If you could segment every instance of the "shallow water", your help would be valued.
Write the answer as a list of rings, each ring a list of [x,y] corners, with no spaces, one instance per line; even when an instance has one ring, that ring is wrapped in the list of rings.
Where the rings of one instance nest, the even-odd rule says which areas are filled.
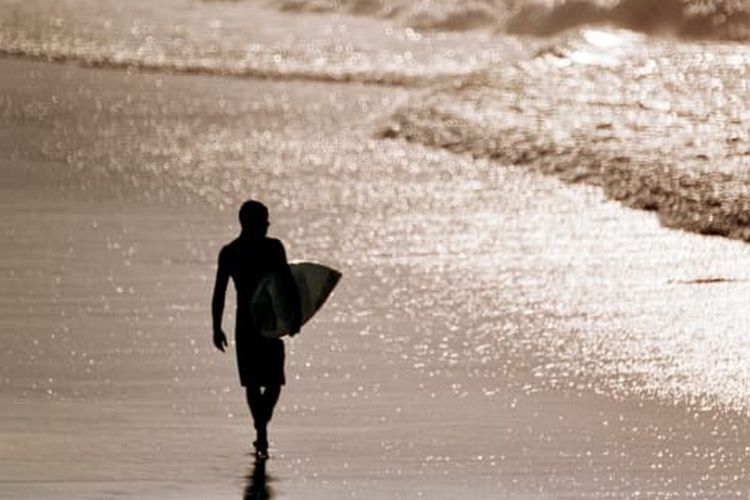
[[[397,141],[372,141],[367,102],[395,107],[403,97],[403,91],[328,85],[253,83],[202,78],[169,77],[162,82],[163,93],[144,92],[160,77],[6,61],[14,75],[37,74],[36,84],[4,91],[34,110],[55,93],[58,103],[47,140],[17,148],[17,163],[3,165],[10,177],[24,161],[64,168],[67,147],[84,159],[103,151],[111,158],[139,158],[128,174],[150,180],[139,185],[108,170],[82,178],[66,174],[31,177],[4,194],[4,273],[2,329],[6,348],[0,370],[4,412],[2,489],[10,495],[54,498],[74,492],[77,497],[236,497],[247,485],[250,428],[231,358],[211,351],[207,307],[216,250],[235,233],[233,206],[249,193],[264,196],[274,213],[272,231],[286,242],[289,255],[324,262],[343,269],[345,278],[331,303],[302,336],[290,343],[290,380],[277,415],[270,483],[278,495],[411,495],[420,491],[431,498],[507,493],[518,498],[627,496],[644,487],[654,495],[743,491],[743,417],[700,412],[708,404],[742,405],[748,389],[742,377],[742,298],[747,284],[747,248],[740,243],[663,230],[651,214],[625,211],[590,187],[567,188],[554,179]],[[161,179],[137,167],[149,164],[152,129],[183,135],[168,110],[183,107],[180,116],[195,116],[194,130],[211,130],[213,156],[164,163]],[[130,130],[144,135],[122,142],[94,124],[122,121],[117,103],[131,94]],[[255,111],[226,120],[211,114],[217,96],[244,96],[236,108]],[[100,118],[68,98],[93,86],[102,90]],[[234,151],[256,151],[253,161],[207,161]],[[201,192],[206,165],[212,165],[211,178],[236,180]],[[687,405],[675,411],[649,402],[652,396]],[[329,95],[332,105],[309,106],[311,95]],[[15,122],[33,126],[33,115],[9,114]],[[334,116],[353,124],[333,134]],[[98,138],[83,145],[70,130]],[[725,283],[691,284],[707,278],[727,278]],[[654,459],[652,472],[633,465]],[[321,133],[301,133],[313,122]],[[710,465],[716,474],[697,475]],[[255,126],[272,133],[248,133]]]
[[[398,108],[432,100],[432,90],[345,83],[281,81],[140,73],[4,60],[0,90],[0,167],[3,178],[0,266],[1,393],[0,493],[15,497],[237,498],[248,485],[250,428],[231,357],[213,352],[209,344],[208,304],[217,249],[236,233],[234,208],[249,195],[262,198],[272,208],[272,233],[284,239],[290,257],[318,260],[343,270],[345,278],[332,301],[301,336],[289,343],[289,381],[277,416],[269,483],[279,496],[491,497],[499,492],[520,498],[632,497],[637,491],[652,496],[725,496],[749,490],[744,463],[748,387],[743,297],[748,293],[748,247],[742,243],[663,229],[653,214],[626,210],[592,186],[570,186],[523,169],[400,140],[377,139],[375,133]],[[345,19],[345,23],[384,27],[383,21]],[[218,10],[257,8],[241,4],[217,5]]]
[[[446,33],[430,34],[363,17],[339,16],[326,17],[302,13],[293,16],[264,8],[256,2],[205,2],[194,0],[171,0],[157,4],[141,0],[124,3],[113,1],[62,1],[37,0],[22,3],[8,0],[1,2],[5,13],[0,25],[0,53],[46,60],[67,60],[86,65],[123,68],[129,67],[165,72],[201,73],[261,78],[337,81],[361,81],[393,85],[419,85],[443,77],[460,74],[509,60],[524,50],[522,43],[511,39],[497,39],[487,32],[456,34]]]

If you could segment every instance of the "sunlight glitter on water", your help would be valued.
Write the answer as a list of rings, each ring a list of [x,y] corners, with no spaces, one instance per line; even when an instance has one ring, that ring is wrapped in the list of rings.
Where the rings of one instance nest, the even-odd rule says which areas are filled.
[[[2,81],[13,97],[0,100],[10,130],[34,135],[9,146],[13,162],[3,165],[5,177],[23,189],[2,226],[14,264],[1,270],[7,290],[29,289],[27,296],[3,292],[3,329],[12,334],[0,368],[2,384],[17,399],[50,403],[61,424],[46,434],[44,414],[11,422],[28,443],[52,444],[26,466],[15,461],[3,474],[33,478],[65,448],[67,423],[83,416],[102,424],[78,444],[87,451],[60,473],[83,471],[107,457],[116,457],[97,477],[201,474],[203,465],[189,452],[239,444],[249,431],[230,359],[210,350],[206,309],[217,248],[236,233],[234,209],[247,196],[260,196],[273,208],[273,233],[285,239],[290,256],[323,261],[344,270],[346,279],[311,331],[290,345],[290,366],[298,392],[281,411],[290,440],[328,460],[316,465],[311,452],[282,456],[279,469],[312,482],[319,474],[343,489],[351,474],[369,481],[394,480],[418,463],[420,478],[457,477],[467,468],[490,477],[520,477],[555,451],[547,491],[582,467],[582,476],[605,482],[630,458],[614,454],[651,445],[626,418],[581,416],[586,440],[601,432],[601,445],[558,443],[543,419],[558,416],[534,406],[536,394],[605,394],[608,400],[643,403],[654,397],[668,404],[642,418],[655,419],[664,408],[686,403],[690,412],[719,407],[747,411],[748,385],[743,303],[750,274],[746,245],[663,229],[651,213],[627,211],[592,187],[568,185],[486,157],[479,160],[489,142],[462,135],[464,122],[430,111],[465,110],[484,127],[507,126],[491,140],[511,139],[512,151],[542,152],[524,124],[543,123],[556,138],[644,156],[644,165],[674,153],[728,155],[741,168],[746,139],[742,56],[722,44],[708,54],[697,44],[679,48],[653,41],[634,63],[621,55],[638,51],[625,34],[602,31],[555,40],[563,50],[440,88],[445,107],[412,108],[414,122],[439,138],[438,148],[377,135],[379,122],[408,100],[430,107],[440,100],[427,93],[367,86],[129,74],[14,62]],[[677,467],[691,458],[719,469],[743,454],[740,438],[730,452],[688,441],[689,451],[671,461],[650,455],[649,467]],[[556,73],[550,62],[576,52],[621,56],[616,69],[573,63]],[[30,213],[26,193],[38,188],[71,195],[62,210],[39,194]],[[669,490],[669,482],[658,473],[650,484],[655,495]],[[653,431],[673,443],[680,440],[670,423]],[[701,136],[706,143],[665,143],[664,137]],[[515,107],[509,116],[492,108],[498,95]],[[726,443],[739,431],[729,425],[718,430]],[[96,447],[110,433],[127,442],[115,441]],[[694,103],[690,89],[712,98]],[[314,50],[337,51],[337,45],[313,45]],[[730,131],[738,140],[716,140]],[[483,491],[470,476],[471,492]],[[729,171],[726,161],[710,168]],[[494,449],[509,443],[515,452]],[[310,437],[309,425],[322,431]]]
[[[156,108],[133,101],[126,119],[143,121],[144,136],[135,150],[124,151],[143,170],[129,174],[160,181],[141,184],[158,194],[170,184],[190,199],[204,199],[216,205],[231,206],[261,185],[268,204],[283,207],[288,215],[274,222],[276,228],[295,242],[292,252],[324,256],[347,267],[366,266],[391,293],[374,310],[387,310],[394,302],[420,333],[418,343],[406,332],[372,331],[375,337],[382,335],[387,347],[426,375],[460,363],[478,367],[489,394],[498,389],[491,382],[493,373],[510,371],[508,352],[535,352],[561,368],[553,379],[584,375],[612,393],[638,391],[684,400],[687,394],[711,393],[721,403],[736,406],[749,392],[742,381],[741,347],[730,357],[712,335],[697,335],[701,320],[669,305],[704,300],[699,288],[673,285],[669,281],[717,275],[743,280],[742,250],[721,269],[700,260],[702,240],[696,240],[696,255],[679,251],[691,237],[675,233],[673,246],[652,249],[648,243],[662,231],[650,215],[623,216],[618,205],[602,203],[595,191],[583,188],[572,195],[555,181],[524,175],[488,161],[480,161],[398,141],[379,141],[370,137],[370,109],[390,109],[402,101],[399,92],[340,87],[330,91],[331,108],[315,105],[316,87],[272,84],[248,101],[242,81],[224,87],[222,99],[242,103],[218,122],[211,118],[168,126],[172,111],[181,107],[174,102]],[[215,97],[203,98],[201,88],[173,81],[166,90],[185,106],[216,107]],[[740,335],[731,301],[722,315],[721,339]],[[110,135],[86,112],[74,129],[85,133]],[[120,278],[109,287],[118,304],[138,297],[116,291],[138,287]],[[112,241],[112,251],[126,263],[136,258],[127,251],[134,246],[122,238]],[[98,156],[104,141],[92,141],[92,150],[78,149],[76,161],[83,164]],[[361,118],[361,127],[338,131],[334,114]],[[192,141],[191,157],[159,162],[163,154],[181,151],[188,136]],[[649,314],[643,314],[641,294],[657,292],[675,299],[650,302]],[[85,183],[102,182],[101,189],[115,189],[110,175],[87,177]],[[147,323],[155,311],[137,306],[135,324]],[[111,128],[117,130],[119,107],[106,105],[100,113],[112,113]],[[65,86],[56,86],[61,106],[72,106],[74,101],[65,97]],[[720,378],[709,368],[719,360],[727,369]],[[722,255],[735,244],[724,242],[713,244]],[[713,353],[705,365],[694,354],[700,353]],[[348,313],[357,316],[361,303],[354,301]],[[622,263],[622,270],[607,268],[612,259]],[[727,286],[741,294],[742,280]],[[131,143],[121,143],[107,150],[112,154]],[[265,130],[252,131],[260,116]],[[395,265],[403,275],[384,272]],[[315,123],[315,132],[305,132],[308,123]],[[690,369],[707,376],[686,375]],[[170,316],[186,314],[172,308]],[[147,85],[154,77],[147,77],[139,85]],[[672,327],[659,322],[669,317]],[[628,384],[613,383],[621,376]],[[568,339],[561,346],[557,334]],[[99,363],[85,369],[102,369]]]
[[[44,60],[65,60],[98,67],[131,68],[154,71],[230,75],[242,77],[336,81],[361,81],[394,85],[423,85],[438,78],[468,73],[486,65],[502,63],[524,52],[523,44],[513,40],[498,40],[487,33],[465,34],[420,34],[409,28],[399,28],[379,20],[347,16],[325,17],[313,14],[298,14],[294,16],[266,9],[251,2],[226,3],[174,0],[158,5],[140,0],[124,4],[110,0],[87,2],[34,0],[27,3],[5,2],[4,9],[8,12],[0,32],[0,53]]]

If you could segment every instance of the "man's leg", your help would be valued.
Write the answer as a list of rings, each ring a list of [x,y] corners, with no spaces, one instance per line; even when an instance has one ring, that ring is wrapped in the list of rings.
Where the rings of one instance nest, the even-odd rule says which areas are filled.
[[[256,448],[260,448],[267,447],[266,424],[266,412],[264,397],[260,386],[255,384],[250,384],[246,386],[246,398],[253,420],[257,435],[255,444]]]
[[[264,420],[266,424],[271,420],[275,406],[277,403],[280,396],[281,386],[279,385],[270,385],[265,387],[262,395],[264,402],[264,409],[265,411]]]
[[[268,446],[267,429],[267,425],[273,415],[274,408],[279,398],[281,389],[280,385],[274,385],[262,387],[258,385],[253,384],[246,386],[246,391],[247,401],[253,418],[257,436],[254,444],[257,450],[262,452],[266,451]]]

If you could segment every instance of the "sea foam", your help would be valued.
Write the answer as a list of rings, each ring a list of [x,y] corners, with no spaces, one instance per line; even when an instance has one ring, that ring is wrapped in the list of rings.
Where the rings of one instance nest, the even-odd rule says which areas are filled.
[[[503,32],[536,35],[549,35],[582,25],[607,24],[647,33],[673,35],[692,38],[747,40],[750,35],[750,3],[745,0],[716,0],[710,1],[688,0],[528,0],[524,1],[504,0],[435,0],[428,2],[415,2],[408,0],[271,0],[270,4],[285,11],[333,11],[398,19],[401,23],[414,28],[426,30],[467,30],[477,28],[490,28]]]
[[[707,234],[716,234],[750,241],[750,179],[747,168],[750,158],[749,116],[746,103],[750,51],[738,51],[734,44],[714,44],[710,53],[700,44],[655,43],[631,32],[583,30],[540,51],[535,58],[509,66],[490,68],[444,86],[402,107],[382,125],[377,136],[404,139],[504,163],[527,165],[541,172],[554,174],[572,182],[582,182],[602,186],[609,196],[635,208],[657,211],[664,224]]]

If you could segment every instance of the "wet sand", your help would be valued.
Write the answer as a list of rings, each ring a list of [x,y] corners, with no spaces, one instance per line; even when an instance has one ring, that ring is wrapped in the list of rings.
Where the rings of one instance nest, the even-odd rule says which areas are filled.
[[[233,81],[201,76],[158,76],[3,60],[0,71],[20,78],[35,72],[37,82],[22,87],[6,79],[3,88],[3,176],[11,180],[2,190],[0,322],[4,347],[0,367],[0,497],[16,498],[238,498],[249,486],[251,429],[231,356],[211,351],[208,308],[216,252],[235,232],[234,205],[249,194],[270,199],[274,233],[286,242],[290,257],[319,260],[343,269],[345,277],[332,302],[289,347],[288,381],[272,429],[272,456],[265,473],[274,498],[624,498],[743,497],[750,489],[745,466],[748,420],[742,411],[721,410],[698,397],[683,400],[638,380],[659,380],[658,363],[636,348],[644,343],[665,366],[665,377],[680,377],[680,350],[670,351],[647,334],[688,335],[713,326],[739,332],[742,317],[735,301],[747,294],[747,251],[742,244],[662,229],[652,215],[624,210],[594,189],[394,141],[370,141],[370,118],[403,100],[403,90],[324,84]],[[674,283],[708,276],[732,278],[714,289]],[[176,144],[157,163],[152,144]],[[688,308],[707,302],[722,319]],[[68,103],[39,116],[40,102]],[[216,101],[232,97],[228,113],[217,112]],[[123,142],[106,131],[132,130]],[[609,359],[595,349],[609,341]],[[95,162],[98,168],[82,177],[79,171]],[[158,78],[165,92],[149,93]],[[104,110],[95,120],[86,107]],[[94,92],[101,104],[82,97]]]

